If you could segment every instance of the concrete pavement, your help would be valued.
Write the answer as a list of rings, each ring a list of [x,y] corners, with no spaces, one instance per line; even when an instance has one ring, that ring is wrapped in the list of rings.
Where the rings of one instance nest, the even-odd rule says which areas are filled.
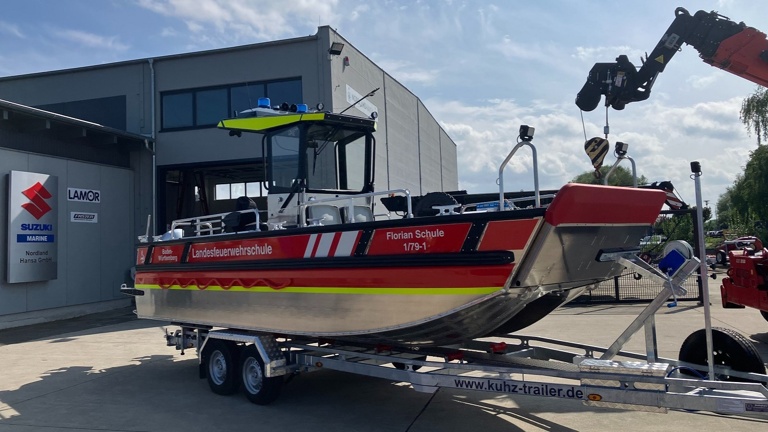
[[[524,397],[445,389],[432,395],[415,392],[405,384],[326,370],[299,376],[283,387],[280,399],[268,406],[254,406],[241,395],[219,396],[209,391],[206,381],[197,379],[197,362],[193,349],[184,356],[164,344],[162,323],[135,319],[128,308],[68,321],[0,331],[0,432],[101,431],[130,431],[135,432],[272,430],[277,428],[293,431],[405,431],[416,432],[461,430],[504,431],[656,431],[660,430],[697,431],[751,431],[768,429],[768,421],[706,413],[674,412],[659,414],[585,407],[578,401]],[[561,308],[523,333],[605,346],[612,342],[643,307],[634,305],[599,305]],[[661,356],[676,357],[684,337],[703,326],[703,308],[693,303],[681,303],[677,308],[661,310],[656,316]],[[753,309],[722,309],[716,283],[711,283],[713,325],[735,329],[754,341],[764,359],[768,359],[768,323]],[[643,352],[642,333],[629,342],[628,349]]]

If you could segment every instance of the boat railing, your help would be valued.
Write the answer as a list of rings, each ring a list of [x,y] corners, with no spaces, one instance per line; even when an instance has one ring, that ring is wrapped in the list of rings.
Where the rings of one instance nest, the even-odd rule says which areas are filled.
[[[225,234],[242,231],[259,231],[260,221],[257,209],[248,209],[232,212],[228,212],[174,220],[171,224],[170,230],[166,233],[160,236],[154,236],[152,240],[159,241],[166,241],[186,237],[209,236]],[[249,223],[241,223],[243,217],[249,218],[252,214],[253,216]]]
[[[411,195],[409,189],[393,189],[391,190],[381,191],[317,199],[310,199],[310,201],[300,204],[299,209],[300,226],[307,226],[306,208],[314,206],[324,205],[335,202],[344,202],[343,206],[346,210],[344,223],[351,223],[355,222],[355,199],[368,198],[379,196],[392,196],[398,194],[405,196],[407,207],[407,218],[413,218]],[[309,221],[316,224],[322,221]],[[371,213],[371,221],[375,215]]]
[[[633,187],[636,188],[638,187],[637,177],[636,166],[635,162],[633,158],[627,155],[628,144],[617,141],[614,152],[617,157],[617,159],[606,174],[603,179],[603,184],[608,185],[609,178],[617,168],[623,160],[628,160],[630,163],[632,169]]]
[[[493,201],[489,201],[467,204],[461,206],[459,213],[463,214],[468,213],[478,213],[499,211],[499,201],[495,200]],[[524,196],[526,197],[510,198],[506,198],[503,200],[504,204],[504,210],[517,210],[526,208],[530,208],[530,206],[522,207],[516,205],[521,202],[529,202],[536,199],[532,196]],[[550,204],[541,204],[541,201],[553,200],[556,194],[552,193],[552,194],[539,195],[539,203],[536,207],[546,207]]]
[[[533,128],[524,125],[520,127],[520,134],[518,138],[518,142],[510,152],[500,166],[499,171],[498,183],[499,185],[499,192],[498,209],[505,209],[504,187],[503,174],[504,169],[514,155],[521,147],[526,146],[530,147],[532,152],[534,183],[534,194],[535,206],[536,208],[541,207],[541,200],[539,187],[538,174],[537,152],[535,147],[531,142],[533,135]]]

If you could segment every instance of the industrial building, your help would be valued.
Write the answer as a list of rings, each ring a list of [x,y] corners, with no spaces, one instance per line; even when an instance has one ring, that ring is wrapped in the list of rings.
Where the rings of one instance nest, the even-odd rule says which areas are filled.
[[[376,158],[376,189],[408,188],[413,194],[458,189],[456,146],[418,98],[328,26],[323,26],[312,36],[220,49],[0,78],[0,98],[3,102],[0,122],[3,194],[7,193],[13,170],[35,175],[16,177],[34,181],[36,174],[54,176],[59,195],[56,223],[32,224],[54,229],[57,253],[55,278],[21,281],[11,276],[17,263],[11,262],[14,234],[10,215],[0,239],[9,245],[0,254],[5,265],[0,278],[0,328],[107,307],[121,300],[118,289],[134,262],[133,251],[138,234],[163,232],[173,219],[232,210],[236,198],[245,194],[258,203],[265,198],[260,137],[235,138],[215,127],[219,121],[255,107],[257,99],[268,96],[274,105],[285,103],[323,104],[323,110],[364,116],[378,115]],[[87,264],[71,264],[78,255]],[[12,196],[3,196],[10,208]],[[96,192],[100,202],[92,201]]]

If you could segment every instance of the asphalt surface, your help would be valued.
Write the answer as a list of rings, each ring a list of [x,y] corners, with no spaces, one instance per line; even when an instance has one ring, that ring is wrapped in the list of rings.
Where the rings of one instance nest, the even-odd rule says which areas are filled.
[[[313,431],[508,431],[651,431],[666,430],[689,431],[749,431],[768,430],[768,420],[699,412],[672,411],[664,414],[586,407],[580,401],[443,389],[434,394],[419,393],[402,383],[326,370],[300,375],[285,385],[279,399],[271,405],[259,406],[249,403],[242,395],[220,396],[211,393],[205,380],[197,379],[197,359],[192,349],[184,356],[165,344],[163,323],[136,319],[129,308],[69,320],[0,331],[0,432],[171,431],[264,431],[268,430]],[[561,308],[523,333],[604,346],[608,346],[639,312],[643,305],[597,305]],[[688,334],[703,327],[703,307],[694,303],[681,303],[675,308],[661,308],[656,317],[660,355],[676,358],[681,344]],[[768,323],[754,309],[722,309],[716,281],[711,286],[713,326],[732,328],[752,340],[764,359],[768,359]],[[641,333],[630,340],[627,349],[643,352],[643,338]]]

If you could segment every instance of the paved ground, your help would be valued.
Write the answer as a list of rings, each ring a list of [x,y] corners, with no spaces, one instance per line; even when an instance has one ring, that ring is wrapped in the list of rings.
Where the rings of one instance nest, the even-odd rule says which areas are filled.
[[[65,431],[237,431],[244,430],[337,431],[533,431],[656,431],[660,430],[697,431],[747,431],[768,430],[768,421],[703,413],[673,412],[661,414],[590,408],[577,401],[502,396],[488,393],[442,389],[433,395],[418,393],[400,383],[329,371],[301,375],[284,387],[280,399],[270,406],[254,406],[241,396],[218,396],[209,391],[205,380],[197,379],[196,359],[193,350],[184,356],[164,344],[162,324],[136,319],[125,309],[56,323],[0,331],[0,432]],[[641,307],[628,305],[566,307],[527,329],[525,333],[605,346],[609,344],[635,316]],[[673,309],[664,308],[657,316],[660,349],[663,356],[676,357],[683,338],[703,325],[703,308],[690,302]],[[768,324],[756,310],[721,309],[716,283],[712,284],[713,325],[735,329],[755,341],[764,359],[768,359]],[[638,334],[628,348],[642,352],[643,340]]]

